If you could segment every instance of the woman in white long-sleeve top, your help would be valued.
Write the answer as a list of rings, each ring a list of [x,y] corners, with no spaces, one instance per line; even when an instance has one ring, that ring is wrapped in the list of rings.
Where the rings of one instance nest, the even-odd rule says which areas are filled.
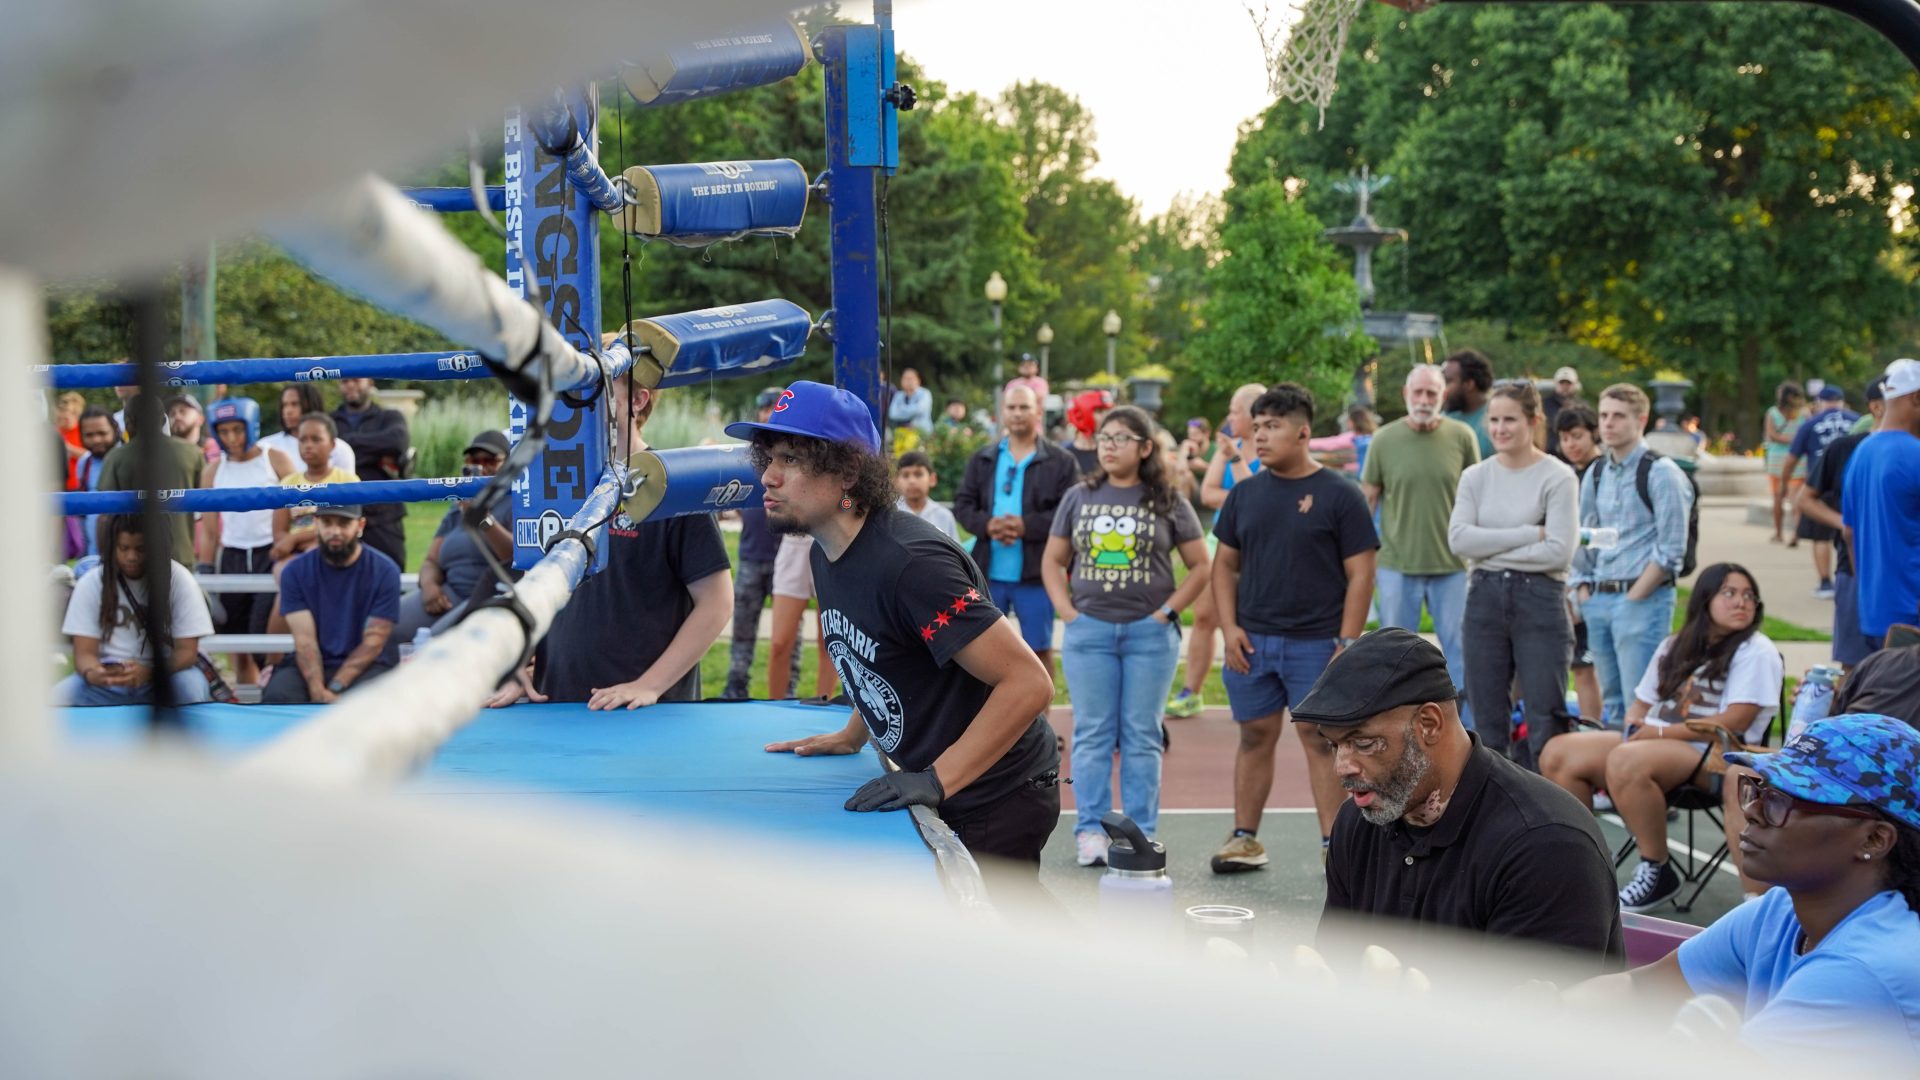
[[[1465,686],[1481,743],[1533,769],[1547,740],[1570,726],[1565,703],[1573,635],[1564,595],[1565,583],[1578,541],[1578,483],[1571,467],[1537,448],[1531,434],[1541,414],[1539,398],[1530,381],[1512,380],[1495,384],[1488,401],[1486,424],[1497,454],[1463,472],[1450,521],[1449,540],[1453,552],[1473,564],[1463,628]],[[1508,722],[1516,673],[1524,707],[1526,741],[1515,746]]]

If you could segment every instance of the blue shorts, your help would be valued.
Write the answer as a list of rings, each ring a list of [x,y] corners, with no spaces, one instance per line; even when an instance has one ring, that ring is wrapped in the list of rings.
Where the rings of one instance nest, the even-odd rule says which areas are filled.
[[[1044,586],[1038,583],[1025,583],[989,581],[989,592],[992,603],[1004,613],[1017,621],[1022,638],[1036,653],[1052,649],[1055,614]]]
[[[1254,651],[1248,658],[1249,672],[1243,676],[1229,668],[1222,669],[1222,680],[1228,696],[1233,719],[1242,723],[1281,713],[1293,703],[1303,700],[1332,659],[1337,647],[1336,638],[1310,639],[1251,633],[1247,635]]]

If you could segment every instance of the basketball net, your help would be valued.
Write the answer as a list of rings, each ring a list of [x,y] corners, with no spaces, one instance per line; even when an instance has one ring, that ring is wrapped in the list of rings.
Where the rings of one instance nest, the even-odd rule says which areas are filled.
[[[1318,108],[1320,127],[1324,127],[1325,110],[1336,88],[1338,66],[1351,24],[1368,0],[1283,0],[1276,6],[1268,0],[1244,0],[1262,43],[1269,75],[1269,92],[1289,100],[1314,104]],[[1388,0],[1408,9],[1427,6],[1432,0]]]

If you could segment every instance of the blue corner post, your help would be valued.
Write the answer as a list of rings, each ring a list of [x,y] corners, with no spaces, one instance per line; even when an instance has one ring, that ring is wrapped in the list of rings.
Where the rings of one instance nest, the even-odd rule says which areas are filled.
[[[598,243],[599,212],[569,180],[566,159],[545,152],[517,109],[507,116],[505,131],[505,229],[518,242],[507,245],[506,278],[524,297],[536,283],[547,319],[575,346],[584,351],[598,350],[601,324]],[[607,465],[601,405],[597,397],[585,409],[561,402],[555,402],[546,447],[514,485],[514,566],[525,570],[539,560],[546,545],[582,507]],[[588,148],[597,147],[597,94],[590,85],[572,94],[569,102]],[[525,430],[529,415],[525,403],[513,401],[509,435],[517,442]],[[606,547],[600,547],[594,571],[605,565]]]
[[[867,403],[878,427],[884,424],[881,384],[877,184],[882,172],[890,176],[898,165],[897,112],[886,96],[895,81],[895,60],[890,1],[875,3],[875,25],[834,26],[822,31],[817,49],[825,71],[826,186],[830,209],[830,231],[834,369],[835,385],[854,391]]]

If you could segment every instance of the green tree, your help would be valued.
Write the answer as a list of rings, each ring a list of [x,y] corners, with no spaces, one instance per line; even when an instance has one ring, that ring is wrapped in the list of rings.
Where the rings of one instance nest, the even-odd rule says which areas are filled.
[[[1733,423],[1752,446],[1764,386],[1782,377],[1818,375],[1858,382],[1906,328],[1899,320],[1916,298],[1903,235],[1889,221],[1920,176],[1910,138],[1920,119],[1920,80],[1887,41],[1837,12],[1786,5],[1563,7],[1440,7],[1418,16],[1376,6],[1356,22],[1325,131],[1314,131],[1312,110],[1282,103],[1244,137],[1233,166],[1235,184],[1291,178],[1309,208],[1329,223],[1345,215],[1325,182],[1365,163],[1396,178],[1376,204],[1380,220],[1409,229],[1413,243],[1382,269],[1380,303],[1511,324],[1517,338],[1592,346],[1643,381],[1655,366],[1678,368],[1693,378],[1710,427]]]
[[[1361,315],[1357,287],[1321,236],[1322,224],[1301,205],[1289,199],[1283,183],[1269,180],[1231,191],[1226,223],[1220,234],[1221,258],[1206,276],[1205,324],[1192,343],[1192,369],[1214,391],[1229,391],[1240,383],[1290,380],[1304,384],[1321,396],[1337,397],[1354,366],[1374,354],[1374,341],[1358,330]]]

